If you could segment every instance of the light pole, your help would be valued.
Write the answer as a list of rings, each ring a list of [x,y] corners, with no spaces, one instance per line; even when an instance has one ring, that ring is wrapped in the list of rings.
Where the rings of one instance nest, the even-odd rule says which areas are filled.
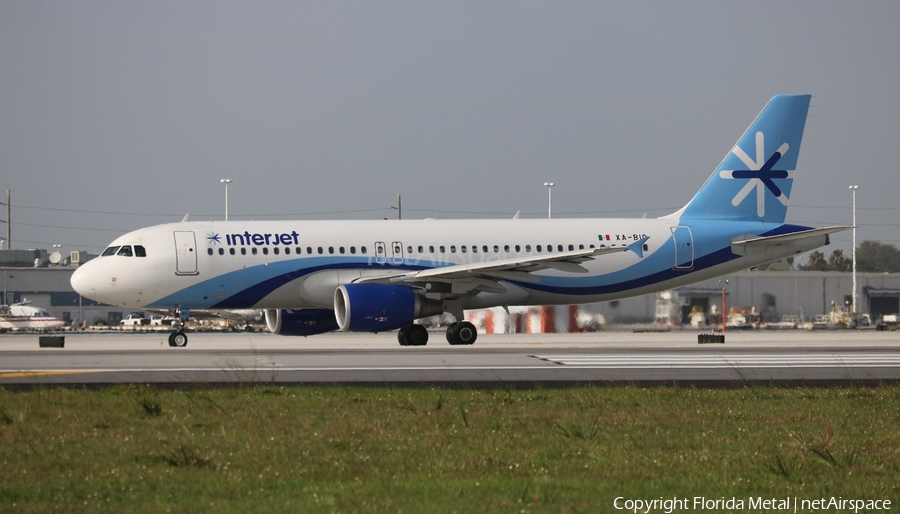
[[[852,299],[851,316],[857,312],[857,283],[856,234],[856,192],[859,186],[857,185],[850,185],[849,188],[852,194],[852,272],[852,286],[853,290],[852,295]]]
[[[397,220],[402,219],[402,210],[401,195],[402,194],[398,193],[396,194],[397,198],[397,206],[391,206],[391,209],[395,209],[398,211],[398,215]]]
[[[544,182],[544,186],[548,188],[548,219],[551,219],[552,215],[552,187],[556,184],[552,182]]]
[[[722,288],[722,329],[723,335],[726,331],[727,314],[726,297],[726,288],[728,287],[729,281],[728,279],[722,279],[718,281]]]
[[[224,184],[225,184],[225,221],[228,221],[228,186],[232,181],[232,179],[221,179],[220,182]]]

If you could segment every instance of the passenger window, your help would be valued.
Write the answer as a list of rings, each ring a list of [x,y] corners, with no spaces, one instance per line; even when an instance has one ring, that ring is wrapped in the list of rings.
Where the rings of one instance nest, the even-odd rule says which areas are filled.
[[[312,247],[307,247],[306,252],[308,254],[312,254],[313,252],[313,251]]]
[[[407,252],[408,254],[412,254],[413,252],[413,248],[412,246],[408,246],[407,248]],[[421,250],[420,251],[421,253]]]
[[[579,245],[579,250],[583,250],[584,249],[584,245],[582,244]]]
[[[517,253],[521,251],[521,249],[520,245],[515,245],[515,250]]]
[[[286,247],[285,250],[285,255],[290,255],[291,251],[290,247]]]
[[[277,247],[275,247],[273,248],[273,252],[275,255],[279,255],[280,251],[281,250]]]
[[[440,253],[445,253],[445,248],[442,244],[439,248],[440,249]]]
[[[424,253],[424,249],[421,245],[417,247],[418,253]]]
[[[487,253],[488,251],[488,247],[487,245],[483,245],[482,249],[484,253]],[[497,251],[496,248],[495,246],[495,251]]]
[[[221,255],[224,255],[224,248],[220,248],[218,249],[218,253],[221,257]]]
[[[590,249],[594,249],[595,247],[595,245],[594,244],[590,244]]]
[[[234,248],[230,248],[229,251],[230,255],[235,255],[235,253],[236,253]]]
[[[120,247],[118,246],[111,246],[106,249],[101,255],[102,256],[107,256],[116,255]]]
[[[477,245],[473,245],[472,248],[472,253],[478,253],[478,249]]]
[[[296,247],[295,249],[295,253],[298,255],[299,255],[303,252],[301,252],[301,247]]]
[[[212,248],[208,248],[208,255],[210,255],[210,256],[214,254],[214,250]]]
[[[356,254],[356,248],[355,246],[351,246],[350,249],[350,254]]]
[[[317,249],[317,253],[321,255],[322,254],[324,253],[324,249],[322,247],[318,247]]]
[[[540,252],[542,251],[542,247],[541,245],[537,245],[536,248],[536,252]]]
[[[329,247],[328,249],[328,253],[330,254],[334,254],[334,247]]]
[[[339,253],[341,254],[345,254],[345,247],[341,246],[343,247],[339,247]]]
[[[251,252],[253,255],[257,255],[258,254],[258,250],[255,246],[254,248],[252,248]]]
[[[367,247],[364,246],[360,248],[361,253],[363,254],[367,254]]]
[[[263,247],[262,252],[264,255],[268,255],[269,251],[267,247]]]
[[[146,251],[144,247],[140,245],[135,245],[134,248],[134,252],[136,257],[146,257]]]
[[[527,252],[531,252],[531,247],[530,245],[526,245],[525,247],[525,251]]]
[[[450,248],[450,253],[456,253],[456,249],[455,245],[451,245]]]
[[[131,246],[122,246],[116,254],[120,256],[131,257],[133,256]]]
[[[495,244],[493,248],[495,253],[499,253],[499,246]],[[508,251],[508,246],[507,246],[505,251]]]
[[[247,253],[247,249],[242,247],[241,250],[241,255],[246,255]]]

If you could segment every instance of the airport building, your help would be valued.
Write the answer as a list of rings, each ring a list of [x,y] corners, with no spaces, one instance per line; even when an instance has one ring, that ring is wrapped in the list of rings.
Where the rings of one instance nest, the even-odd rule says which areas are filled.
[[[837,307],[848,310],[852,299],[852,278],[851,273],[795,271],[747,271],[676,289],[668,297],[678,304],[674,315],[687,325],[691,312],[721,312],[723,288],[728,307],[754,308],[763,322],[776,322],[787,316],[810,320],[816,316],[830,313]],[[81,252],[73,252],[65,257],[49,254],[44,250],[0,250],[0,279],[4,304],[29,301],[65,321],[75,323],[85,320],[89,325],[99,322],[114,325],[134,310],[101,304],[80,296],[71,288],[69,280],[77,266],[96,256]],[[858,273],[858,310],[869,314],[873,321],[880,315],[900,313],[900,274]],[[584,306],[583,310],[603,315],[607,324],[647,323],[656,321],[660,300],[659,293]]]

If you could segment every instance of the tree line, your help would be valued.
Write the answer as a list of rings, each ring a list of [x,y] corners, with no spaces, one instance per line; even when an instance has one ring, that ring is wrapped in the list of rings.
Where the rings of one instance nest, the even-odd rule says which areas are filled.
[[[893,273],[900,272],[900,250],[893,245],[870,240],[862,242],[856,249],[857,265],[857,272],[883,272]],[[817,250],[811,253],[805,265],[799,265],[798,269],[806,271],[835,271],[848,272],[852,270],[852,259],[844,255],[843,250],[837,249],[828,256]]]

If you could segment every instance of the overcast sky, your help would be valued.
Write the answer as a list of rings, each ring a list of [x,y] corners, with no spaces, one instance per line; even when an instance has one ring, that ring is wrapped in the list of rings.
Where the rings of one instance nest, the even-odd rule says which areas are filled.
[[[773,94],[812,93],[813,97],[788,215],[789,221],[819,226],[851,223],[849,184],[858,184],[858,237],[900,245],[897,158],[900,139],[900,6],[899,2],[498,2],[364,2],[30,1],[0,0],[0,190],[12,189],[13,247],[100,250],[121,233],[162,222],[224,218],[224,178],[230,178],[229,203],[231,219],[376,219],[395,216],[396,193],[402,193],[403,218],[466,218],[547,216],[546,181],[553,181],[553,217],[653,217],[676,211],[692,197]],[[835,246],[849,252],[850,232],[834,236]]]

